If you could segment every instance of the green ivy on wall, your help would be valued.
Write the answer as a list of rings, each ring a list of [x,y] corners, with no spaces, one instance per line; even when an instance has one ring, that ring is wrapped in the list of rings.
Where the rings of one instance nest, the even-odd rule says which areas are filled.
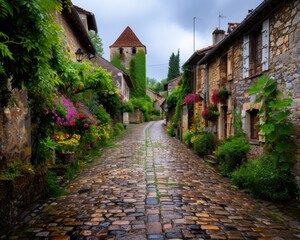
[[[135,58],[132,58],[130,64],[130,75],[132,79],[134,87],[134,88],[131,92],[131,94],[135,97],[145,97],[146,95],[146,56],[144,51],[140,50],[136,54]]]

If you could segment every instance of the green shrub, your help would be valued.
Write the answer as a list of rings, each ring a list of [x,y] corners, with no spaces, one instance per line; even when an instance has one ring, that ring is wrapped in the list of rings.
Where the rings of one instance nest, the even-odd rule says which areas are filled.
[[[232,173],[232,183],[239,187],[246,189],[256,197],[274,201],[280,201],[289,199],[295,190],[296,189],[293,176],[288,172],[283,172],[277,168],[272,159],[268,159],[265,157],[260,157],[260,158],[249,161],[239,169],[238,169]]]
[[[111,118],[109,114],[106,112],[105,108],[101,105],[99,105],[98,108],[93,111],[93,115],[94,113],[97,117],[97,120],[102,124],[109,124],[111,122]]]
[[[215,137],[213,133],[205,131],[202,131],[199,136],[195,139],[193,147],[196,152],[199,156],[202,156],[210,154],[214,149],[215,141]]]
[[[249,152],[250,148],[246,141],[246,138],[242,136],[238,136],[236,137],[232,137],[226,140],[222,145],[217,148],[216,153],[216,158],[220,165],[220,171],[222,175],[230,177],[231,173],[237,168],[245,161],[246,161],[248,152]]]
[[[46,178],[47,184],[46,188],[46,192],[51,196],[58,197],[64,194],[65,190],[59,186],[59,182],[58,181],[56,172],[49,170],[48,170]]]
[[[151,115],[150,117],[150,121],[162,120],[160,119],[162,118],[158,115]]]
[[[167,129],[167,133],[168,135],[173,137],[174,135],[175,137],[175,124],[171,123],[169,127]]]
[[[126,101],[128,102],[123,102],[122,107],[122,112],[133,112],[134,111],[134,107],[131,101]]]
[[[193,145],[191,141],[192,137],[195,136],[195,131],[188,130],[188,132],[187,130],[183,136],[183,141],[187,146],[191,148],[192,146],[193,148]]]
[[[118,122],[118,124],[117,122],[114,126],[114,130],[113,131],[115,136],[118,136],[125,128],[123,124],[123,123]]]
[[[25,176],[35,174],[35,172],[34,167],[30,164],[24,163],[17,161],[9,163],[6,169],[2,171],[0,171],[0,179],[13,180],[17,177],[21,176]]]

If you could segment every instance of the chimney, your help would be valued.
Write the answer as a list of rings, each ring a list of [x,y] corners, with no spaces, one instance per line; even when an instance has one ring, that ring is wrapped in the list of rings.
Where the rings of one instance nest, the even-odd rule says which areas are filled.
[[[217,28],[216,28],[213,33],[212,36],[213,34],[213,45],[215,45],[225,38],[225,32],[224,30],[220,30]]]

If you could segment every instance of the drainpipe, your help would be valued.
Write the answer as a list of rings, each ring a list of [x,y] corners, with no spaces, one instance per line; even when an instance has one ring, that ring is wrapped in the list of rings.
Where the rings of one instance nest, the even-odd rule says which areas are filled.
[[[205,73],[205,102],[208,103],[209,101],[209,69],[208,64],[206,64]]]

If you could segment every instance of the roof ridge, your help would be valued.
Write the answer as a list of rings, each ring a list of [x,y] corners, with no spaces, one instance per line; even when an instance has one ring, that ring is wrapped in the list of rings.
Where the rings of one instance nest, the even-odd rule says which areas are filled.
[[[123,32],[120,35],[117,39],[110,47],[145,47],[145,45],[143,45],[139,39],[133,31],[128,25]]]

